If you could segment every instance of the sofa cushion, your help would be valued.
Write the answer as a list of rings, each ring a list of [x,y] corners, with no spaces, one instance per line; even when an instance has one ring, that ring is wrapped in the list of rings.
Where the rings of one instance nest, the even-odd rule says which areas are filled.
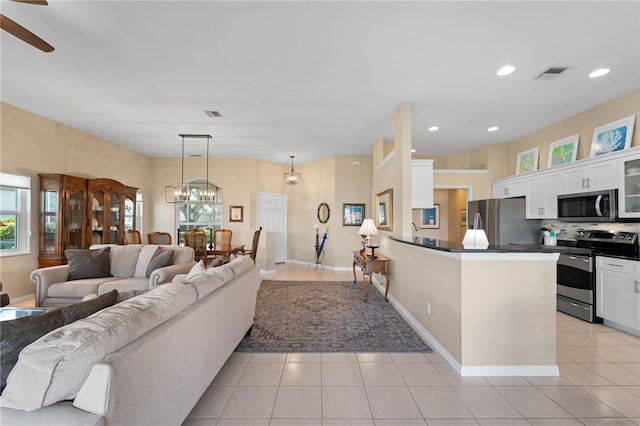
[[[91,369],[96,362],[171,318],[196,301],[197,293],[193,287],[179,283],[170,283],[158,287],[146,293],[103,310],[87,318],[62,327],[34,342],[22,351],[18,361],[11,373],[5,390],[0,398],[0,406],[10,408],[32,411],[66,399],[73,399],[88,376]]]
[[[152,272],[157,269],[171,264],[171,259],[174,251],[164,249],[159,247],[150,261],[147,267],[145,275],[148,279],[150,277]]]
[[[212,274],[205,273],[195,276],[190,279],[185,279],[184,284],[191,285],[197,290],[198,300],[203,298],[216,290],[226,284],[225,278],[220,274]]]
[[[254,264],[249,256],[241,256],[237,257],[228,264],[231,269],[232,269],[234,276],[238,276],[245,271],[251,268]]]
[[[75,249],[68,249],[64,251],[66,257],[69,265],[69,275],[68,280],[75,280],[91,278],[111,277],[110,268],[111,270],[110,259],[110,246],[104,248],[95,250]]]
[[[170,249],[173,251],[173,255],[171,263],[175,265],[185,263],[192,262],[195,258],[195,253],[192,247],[186,246],[168,245],[160,246],[166,249]]]
[[[132,278],[124,278],[116,280],[112,280],[104,283],[100,285],[97,292],[99,295],[104,294],[111,291],[115,289],[119,291],[125,291],[147,289],[149,288],[149,279],[144,277],[140,278],[130,277]]]
[[[138,258],[137,263],[135,268],[134,277],[146,277],[146,271],[150,261],[154,256],[156,252],[160,246],[154,245],[143,245]]]
[[[64,325],[86,317],[98,311],[115,304],[119,294],[115,291],[87,302],[74,304],[60,309],[55,309],[40,315],[36,315],[3,322],[0,338],[0,392],[5,388],[9,374],[18,360],[18,355],[25,347],[46,334]]]
[[[47,297],[56,298],[62,297],[67,298],[73,298],[80,299],[89,294],[98,293],[99,288],[103,283],[113,281],[114,277],[110,277],[106,278],[95,278],[62,282],[53,284],[51,284],[47,290]]]
[[[124,278],[133,277],[135,272],[139,256],[143,246],[141,245],[118,245],[112,247],[110,256],[111,262],[111,273],[113,277]]]

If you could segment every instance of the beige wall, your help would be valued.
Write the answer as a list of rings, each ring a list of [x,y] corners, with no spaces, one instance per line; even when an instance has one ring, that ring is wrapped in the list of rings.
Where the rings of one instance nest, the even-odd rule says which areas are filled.
[[[31,223],[30,254],[0,258],[0,279],[3,283],[4,289],[12,299],[34,293],[34,286],[29,279],[30,272],[38,267],[39,225],[39,182],[38,173],[58,173],[90,178],[106,177],[117,180],[127,185],[137,187],[145,194],[148,190],[147,183],[150,162],[148,158],[128,149],[112,144],[93,136],[5,103],[1,103],[0,138],[0,171],[31,176]]]

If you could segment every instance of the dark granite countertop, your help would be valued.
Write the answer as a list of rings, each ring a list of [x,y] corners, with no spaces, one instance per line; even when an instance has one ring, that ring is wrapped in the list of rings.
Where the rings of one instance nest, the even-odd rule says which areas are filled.
[[[484,249],[476,248],[464,248],[461,243],[444,240],[407,236],[390,236],[391,239],[398,242],[431,249],[448,252],[463,253],[561,253],[589,255],[592,252],[588,249],[573,247],[523,244],[491,245]]]

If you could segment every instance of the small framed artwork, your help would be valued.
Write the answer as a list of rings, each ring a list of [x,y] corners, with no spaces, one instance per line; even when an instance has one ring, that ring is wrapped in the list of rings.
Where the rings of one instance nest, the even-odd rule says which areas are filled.
[[[345,203],[343,206],[343,226],[358,226],[362,225],[365,215],[365,204],[349,204]]]
[[[460,212],[460,226],[465,226],[466,228],[467,222],[467,210],[465,209],[461,209]]]
[[[518,153],[517,157],[516,174],[518,175],[526,173],[537,170],[538,166],[538,158],[539,148],[537,147],[532,149]]]
[[[595,128],[593,134],[590,157],[593,157],[627,149],[631,144],[634,127],[635,115],[630,116]]]
[[[243,206],[230,206],[229,209],[229,221],[232,222],[243,222]]]
[[[550,144],[547,168],[548,167],[574,162],[576,159],[579,140],[579,134],[576,134],[569,137],[558,140]]]
[[[440,205],[435,203],[433,208],[421,209],[421,224],[420,228],[427,229],[436,229],[440,228]]]

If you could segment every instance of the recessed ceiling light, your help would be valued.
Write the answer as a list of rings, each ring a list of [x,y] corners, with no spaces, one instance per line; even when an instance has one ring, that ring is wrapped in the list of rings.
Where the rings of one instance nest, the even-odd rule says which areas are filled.
[[[498,130],[500,128],[496,126],[492,126],[487,129],[488,132],[494,132]]]
[[[411,153],[415,153],[416,151],[416,149],[411,149]]]
[[[510,65],[506,65],[497,71],[497,75],[500,76],[505,76],[510,74],[515,71],[515,67]]]
[[[433,132],[440,130],[438,126],[432,126],[428,128],[428,131]]]
[[[609,73],[611,69],[607,68],[600,68],[602,69],[598,69],[592,72],[588,75],[591,78],[595,78],[603,76]]]

